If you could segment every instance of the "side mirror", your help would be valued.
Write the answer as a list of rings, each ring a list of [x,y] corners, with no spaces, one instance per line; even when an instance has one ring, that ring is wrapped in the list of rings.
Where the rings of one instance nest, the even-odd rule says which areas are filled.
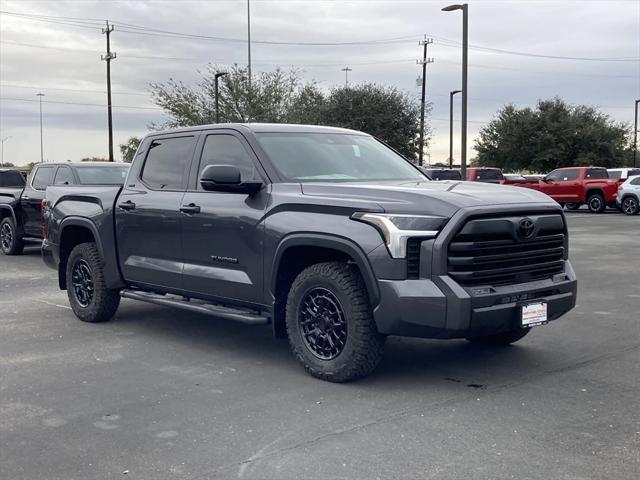
[[[543,177],[539,180],[542,181],[544,183],[548,183],[549,181],[546,176],[544,177]]]
[[[242,193],[255,193],[263,186],[261,181],[242,182],[240,169],[236,166],[230,165],[209,165],[203,171],[200,178],[200,184],[203,189],[207,191],[235,192]]]

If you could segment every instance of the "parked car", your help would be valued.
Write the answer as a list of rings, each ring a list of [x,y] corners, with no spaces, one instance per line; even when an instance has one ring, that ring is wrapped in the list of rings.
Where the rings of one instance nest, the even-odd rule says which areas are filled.
[[[502,172],[499,168],[481,167],[470,167],[466,169],[467,181],[472,181],[488,183],[500,184],[504,183],[504,177]]]
[[[573,210],[578,209],[582,204],[586,204],[591,212],[602,213],[609,206],[615,209],[617,194],[617,181],[609,179],[607,169],[599,167],[568,167],[557,169],[548,174],[536,184],[530,184],[526,187],[543,192],[568,209]]]
[[[617,204],[621,211],[627,215],[637,215],[640,210],[640,176],[634,176],[628,178],[624,183],[619,186],[617,198]]]
[[[432,180],[438,181],[441,180],[463,180],[459,169],[440,168],[418,167]]]
[[[0,188],[17,188],[24,187],[26,182],[25,178],[19,170],[13,169],[0,169]]]
[[[41,226],[41,203],[44,198],[46,188],[51,185],[121,185],[126,177],[129,165],[124,163],[88,162],[80,162],[76,163],[67,162],[63,163],[43,163],[35,165],[27,181],[20,182],[18,178],[23,176],[18,172],[12,172],[10,184],[15,182],[15,186],[0,187],[0,250],[7,255],[18,255],[22,253],[25,241],[42,239]],[[4,172],[0,178],[8,174]]]
[[[502,184],[509,185],[521,185],[529,183],[529,182],[523,175],[515,174],[503,174],[503,176],[504,180],[503,180]]]
[[[276,336],[288,336],[295,357],[311,375],[338,383],[367,375],[379,362],[387,335],[441,338],[463,338],[486,345],[509,344],[523,338],[532,327],[558,318],[575,306],[576,278],[568,259],[567,229],[561,208],[547,196],[532,190],[467,182],[447,183],[429,181],[415,166],[371,136],[352,130],[304,125],[228,124],[186,128],[149,134],[141,142],[124,187],[100,188],[49,187],[46,194],[42,251],[45,263],[58,271],[59,287],[67,290],[71,308],[80,320],[91,322],[107,321],[116,313],[121,297],[208,314],[255,325],[271,323]]]
[[[609,178],[618,180],[618,183],[623,184],[629,177],[636,176],[640,176],[640,168],[616,168],[612,169],[608,169]]]

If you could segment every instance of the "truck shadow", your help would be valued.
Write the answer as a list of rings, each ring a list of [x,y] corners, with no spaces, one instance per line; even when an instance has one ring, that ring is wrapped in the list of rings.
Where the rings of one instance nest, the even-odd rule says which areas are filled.
[[[546,369],[545,364],[553,360],[537,348],[535,338],[524,338],[520,344],[506,347],[477,347],[463,340],[432,340],[390,337],[381,363],[376,371],[365,379],[347,384],[361,388],[404,387],[413,384],[428,384],[446,382],[451,385],[457,384],[461,387],[483,388],[491,384],[510,382]],[[177,350],[184,348],[215,361],[230,364],[239,362],[251,364],[259,363],[277,378],[284,374],[306,375],[291,353],[287,340],[273,338],[271,326],[253,327],[234,322],[189,312],[128,301],[124,301],[110,328],[119,329],[124,327],[147,338],[149,342]]]

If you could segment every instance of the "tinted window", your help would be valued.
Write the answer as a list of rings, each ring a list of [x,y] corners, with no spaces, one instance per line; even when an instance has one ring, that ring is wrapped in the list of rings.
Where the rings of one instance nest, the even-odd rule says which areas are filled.
[[[428,180],[425,176],[402,157],[374,138],[364,135],[324,133],[258,133],[256,137],[280,175],[286,179],[299,182],[343,182],[400,180],[418,182]]]
[[[183,179],[188,168],[194,139],[193,137],[175,137],[177,138],[158,139],[153,141],[150,146],[142,173],[141,178],[146,184],[152,188],[161,189],[181,189],[183,185]]]
[[[67,184],[74,184],[75,182],[74,178],[73,173],[69,167],[63,166],[64,167],[59,167],[55,175],[54,182],[52,182],[56,185]]]
[[[21,187],[25,185],[25,180],[21,173],[17,171],[5,171],[0,173],[0,187]]]
[[[608,172],[610,180],[611,179],[619,179],[622,177],[622,173],[624,172],[617,170],[609,170]]]
[[[459,171],[453,170],[433,170],[431,171],[427,171],[428,175],[434,180],[461,180],[461,175]]]
[[[503,178],[502,172],[498,170],[489,169],[487,170],[478,170],[476,173],[476,180],[502,180]]]
[[[634,185],[640,185],[640,176],[636,178],[631,181],[631,184]]]
[[[255,166],[251,158],[238,138],[227,134],[208,135],[203,148],[199,169],[198,179],[206,167],[210,165],[231,165],[236,166],[240,169],[242,181],[256,178]]]
[[[34,176],[32,184],[35,189],[44,190],[47,186],[52,184],[55,167],[51,166],[52,167],[38,167],[36,172]]]
[[[586,178],[589,179],[605,179],[610,178],[606,169],[590,169],[587,171]]]
[[[566,170],[557,170],[549,174],[545,179],[552,181],[573,181],[579,178],[580,173],[578,169],[568,169]]]
[[[128,174],[129,166],[117,165],[100,167],[94,166],[91,167],[87,166],[77,167],[77,171],[81,184],[88,185],[123,185]]]
[[[635,176],[640,176],[640,169],[632,169],[634,170],[629,170],[627,173],[627,178]]]

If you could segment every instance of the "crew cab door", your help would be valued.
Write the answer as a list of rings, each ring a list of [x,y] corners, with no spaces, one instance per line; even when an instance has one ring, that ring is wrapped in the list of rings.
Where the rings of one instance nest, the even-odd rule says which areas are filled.
[[[242,181],[256,180],[265,181],[255,155],[242,135],[232,130],[217,130],[210,133],[202,134],[193,167],[188,191],[183,198],[182,205],[185,210],[182,214],[184,271],[183,281],[185,290],[203,298],[217,300],[232,299],[247,303],[262,303],[263,247],[264,226],[261,220],[265,211],[268,195],[266,187],[253,194],[234,192],[204,191],[198,181],[204,168],[210,165],[234,165],[240,169]]]
[[[31,237],[40,238],[41,234],[40,230],[41,208],[41,203],[45,195],[46,188],[54,183],[53,182],[57,166],[53,165],[38,165],[21,196],[20,200],[22,224],[26,236]]]
[[[124,187],[115,204],[116,236],[120,266],[124,278],[129,284],[154,287],[158,290],[169,292],[182,289],[182,271],[183,267],[180,208],[187,184],[189,170],[198,134],[191,133],[154,137],[138,153]]]

